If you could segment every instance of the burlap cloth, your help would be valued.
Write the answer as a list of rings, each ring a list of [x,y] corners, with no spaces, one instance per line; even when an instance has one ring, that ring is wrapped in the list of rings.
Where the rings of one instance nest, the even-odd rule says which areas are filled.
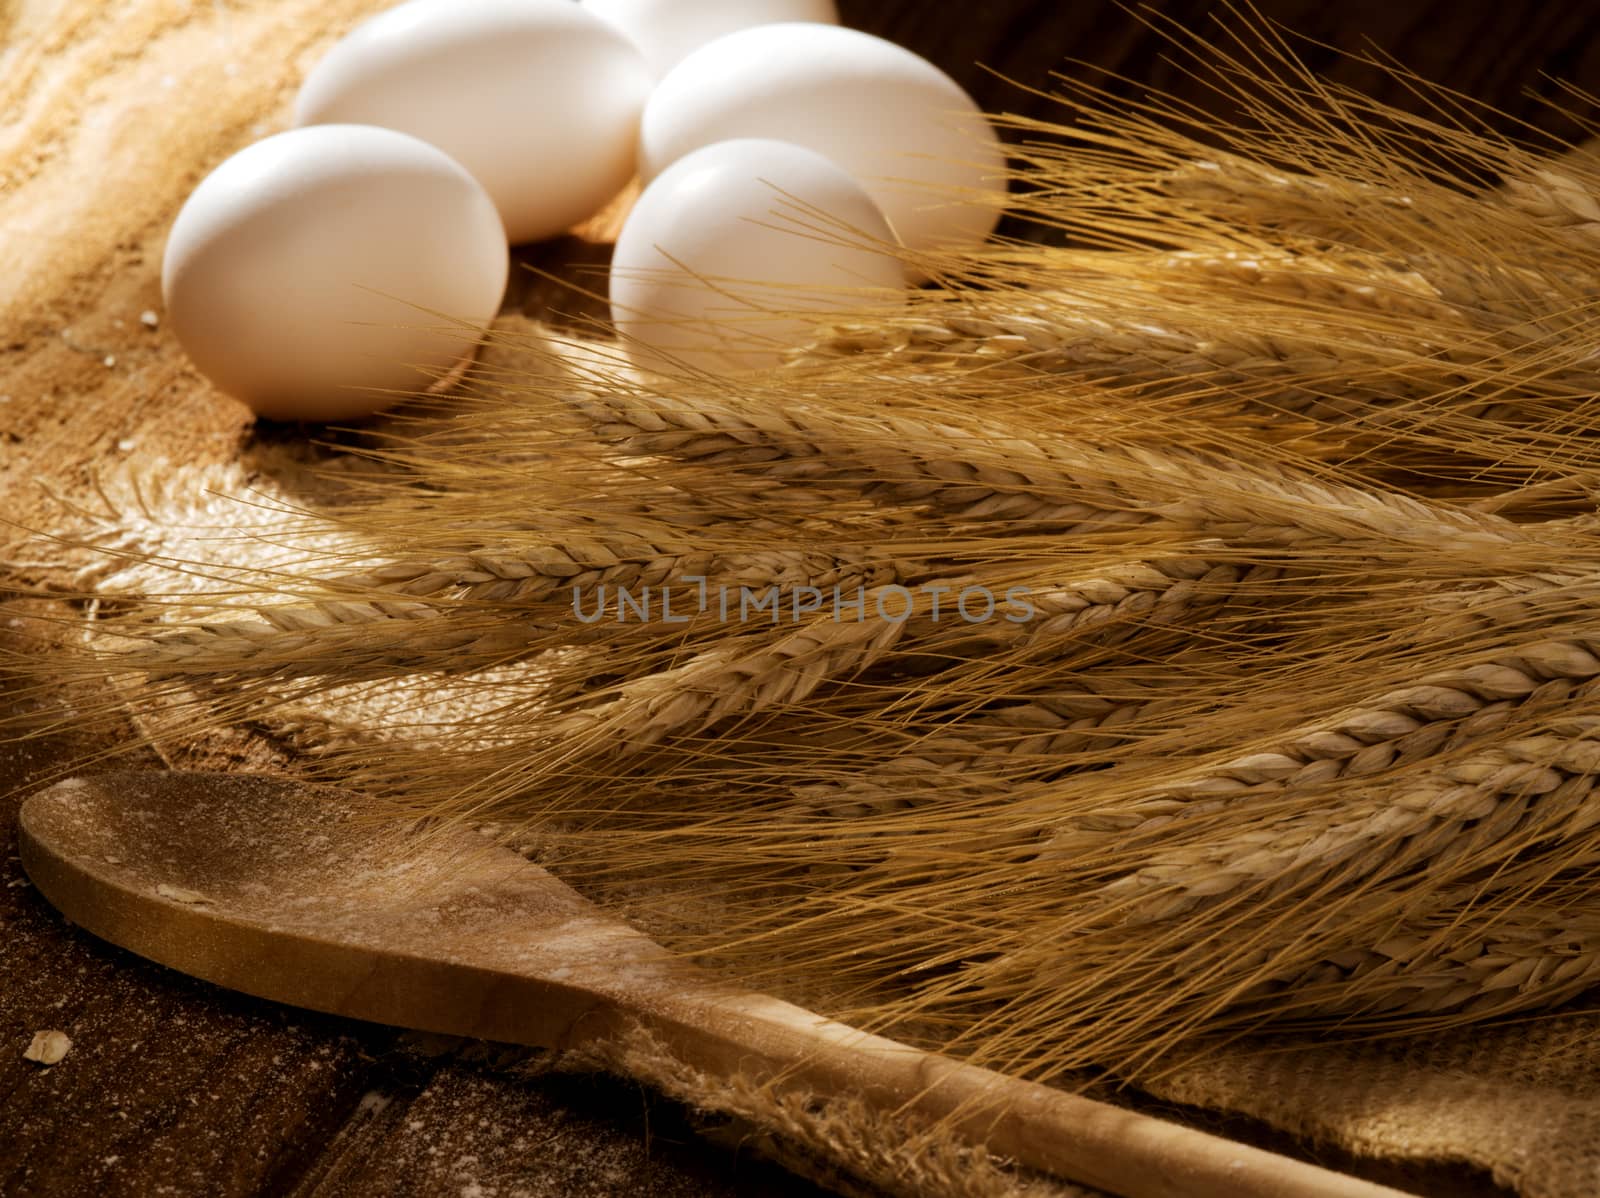
[[[140,317],[159,310],[159,259],[166,228],[185,195],[209,167],[248,141],[282,127],[294,85],[334,35],[389,0],[282,0],[245,6],[197,0],[12,0],[0,13],[0,156],[0,473],[5,517],[32,528],[83,527],[108,479],[179,493],[176,502],[203,507],[205,486],[240,492],[254,486],[294,494],[293,446],[263,446],[241,407],[215,393],[192,371],[170,335]],[[1243,1045],[1210,1054],[1149,1086],[1161,1099],[1255,1117],[1308,1140],[1391,1161],[1469,1162],[1531,1198],[1587,1198],[1600,1190],[1600,1018],[1569,1014],[1519,1026],[1444,1034],[1435,1039],[1284,1050],[1272,1045]],[[38,545],[11,531],[2,537],[8,576],[65,583],[84,562],[40,560]],[[160,527],[135,528],[147,515],[135,504],[100,514],[106,542],[138,548],[163,539]],[[261,760],[240,737],[239,760]]]

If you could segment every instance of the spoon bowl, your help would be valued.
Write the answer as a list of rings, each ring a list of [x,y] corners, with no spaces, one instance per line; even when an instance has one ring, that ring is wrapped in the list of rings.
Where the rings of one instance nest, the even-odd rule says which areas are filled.
[[[435,1032],[558,1048],[571,1044],[570,1027],[620,985],[634,1001],[686,971],[653,942],[598,909],[545,871],[465,827],[409,839],[394,823],[366,818],[343,792],[266,777],[193,773],[141,773],[68,779],[25,804],[21,818],[23,864],[42,893],[88,931],[153,960],[245,993],[336,1014]]]

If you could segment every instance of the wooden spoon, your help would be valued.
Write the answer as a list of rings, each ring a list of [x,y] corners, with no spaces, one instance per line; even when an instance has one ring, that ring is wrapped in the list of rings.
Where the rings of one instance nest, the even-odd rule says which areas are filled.
[[[417,838],[370,817],[344,792],[271,777],[193,773],[117,773],[69,779],[27,800],[20,811],[20,856],[32,882],[81,927],[155,961],[257,996],[342,1015],[437,1032],[561,1049],[646,1028],[682,1062],[719,1079],[742,1075],[822,1095],[857,1095],[879,1107],[947,1121],[969,1139],[1029,1167],[1137,1198],[1393,1198],[1395,1191],[1079,1096],[922,1052],[722,982],[600,910],[547,872],[466,828]]]

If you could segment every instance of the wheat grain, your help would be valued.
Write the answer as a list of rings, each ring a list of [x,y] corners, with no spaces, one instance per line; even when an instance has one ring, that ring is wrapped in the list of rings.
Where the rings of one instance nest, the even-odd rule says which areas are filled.
[[[1592,178],[1581,178],[1569,173],[1552,169],[1539,169],[1525,177],[1508,179],[1503,182],[1498,198],[1516,211],[1528,217],[1539,226],[1573,233],[1590,246],[1600,240],[1600,202],[1596,198]]]

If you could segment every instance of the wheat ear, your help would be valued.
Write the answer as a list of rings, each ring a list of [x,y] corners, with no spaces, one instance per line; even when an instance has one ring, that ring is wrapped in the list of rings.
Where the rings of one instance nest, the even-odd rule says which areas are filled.
[[[1591,173],[1574,174],[1569,170],[1542,168],[1533,170],[1525,175],[1505,180],[1496,196],[1498,200],[1543,228],[1557,230],[1576,239],[1581,249],[1592,250],[1600,246],[1600,202],[1596,196],[1596,180]]]
[[[836,326],[790,357],[792,367],[813,367],[832,360],[863,356],[895,365],[950,366],[994,377],[1061,375],[1144,388],[1238,389],[1279,409],[1295,411],[1430,398],[1442,387],[1459,387],[1460,367],[1450,358],[1430,371],[1451,339],[1429,339],[1431,329],[1470,330],[1459,314],[1415,273],[1341,257],[1236,252],[1186,252],[1121,262],[1108,294],[1005,290],[919,306],[904,317]],[[1223,307],[1231,298],[1279,315],[1276,323],[1230,315]],[[1339,314],[1337,336],[1317,326],[1331,311]],[[1085,253],[1081,269],[1093,271],[1095,254]],[[1359,330],[1362,316],[1372,321],[1369,336]],[[1385,327],[1384,322],[1401,324],[1404,334]],[[1188,298],[1203,295],[1206,308]]]
[[[1114,827],[1128,833],[1153,819],[1163,821],[1189,813],[1214,810],[1216,803],[1263,797],[1262,786],[1281,791],[1371,775],[1436,754],[1453,732],[1467,738],[1488,734],[1505,723],[1514,705],[1539,705],[1568,699],[1600,674],[1600,637],[1592,641],[1545,639],[1517,647],[1497,660],[1432,673],[1413,684],[1386,693],[1360,705],[1314,721],[1267,748],[1194,770],[1165,782],[1142,797],[1127,796],[1118,801]]]
[[[830,781],[802,783],[793,787],[794,801],[783,809],[801,819],[825,818],[855,820],[991,792],[998,786],[1014,785],[1027,776],[1048,777],[1138,738],[1158,720],[1185,710],[1192,700],[1172,686],[1129,686],[1121,680],[1108,682],[1086,673],[1078,689],[1053,691],[961,722],[948,730],[919,737],[910,749],[850,777]]]
[[[1550,332],[1570,327],[1575,313],[1546,326],[1535,317],[1540,306],[1559,312],[1561,301],[1578,298],[1579,279],[1559,269],[1535,269],[1498,258],[1478,261],[1437,249],[1449,239],[1441,235],[1453,212],[1478,219],[1479,231],[1519,234],[1524,248],[1544,258],[1559,248],[1537,226],[1563,227],[1553,220],[1513,223],[1493,220],[1493,207],[1456,195],[1441,194],[1436,184],[1426,188],[1437,206],[1429,209],[1413,195],[1369,182],[1282,172],[1234,156],[1198,162],[1172,171],[1161,180],[1160,189],[1169,196],[1192,203],[1243,226],[1269,228],[1346,249],[1398,257],[1449,306],[1491,328],[1510,331],[1529,322]],[[1575,194],[1523,184],[1512,196],[1512,207],[1527,216],[1526,203],[1563,204]],[[1536,238],[1527,237],[1532,223]]]
[[[1157,861],[1102,887],[1092,897],[1127,923],[1157,922],[1190,915],[1197,908],[1309,889],[1359,868],[1364,887],[1375,889],[1424,863],[1439,876],[1476,856],[1541,835],[1574,836],[1600,821],[1592,793],[1592,772],[1600,762],[1600,744],[1545,736],[1521,738],[1446,761],[1431,769],[1413,771],[1359,788],[1342,787],[1326,796],[1325,802],[1280,819],[1269,818]],[[1593,693],[1570,688],[1572,699]]]
[[[736,405],[709,399],[585,392],[567,397],[623,452],[677,457],[706,465],[747,466],[758,462],[763,473],[792,480],[853,482],[892,501],[936,504],[954,519],[1008,522],[1086,533],[1133,524],[1157,524],[1241,546],[1293,547],[1379,541],[1393,547],[1502,553],[1529,539],[1511,521],[1393,493],[1382,493],[1200,452],[1134,444],[1104,447],[990,434],[890,413],[857,416],[796,404]]]
[[[594,641],[599,634],[576,620],[538,607],[540,603],[624,590],[640,593],[689,579],[730,589],[775,590],[780,602],[800,588],[847,591],[879,585],[897,575],[897,567],[801,552],[663,555],[622,562],[603,545],[589,544],[578,561],[569,545],[500,555],[489,551],[446,559],[399,562],[324,581],[321,586],[352,596],[253,608],[259,618],[209,621],[144,636],[128,628],[129,646],[108,660],[118,668],[164,678],[181,675],[377,677],[423,669],[471,670],[501,664],[514,657],[559,645]],[[397,598],[371,598],[386,591]]]
[[[766,552],[666,554],[623,560],[617,548],[594,542],[575,550],[570,544],[498,551],[486,549],[448,557],[397,561],[360,573],[327,580],[329,588],[361,593],[377,591],[413,596],[449,595],[453,601],[526,605],[570,595],[596,593],[600,588],[636,590],[692,580],[731,589],[777,587],[782,593],[806,586],[824,589],[879,585],[896,575],[895,565],[865,560],[863,556],[775,550]]]
[[[1408,1016],[1489,1018],[1555,1006],[1576,997],[1600,981],[1600,923],[1582,900],[1564,906],[1522,898],[1483,928],[1474,927],[1469,913],[1482,904],[1481,887],[1459,887],[1426,919],[1392,924],[1368,946],[1347,946],[1312,964],[1276,971],[1239,995],[1242,1003],[1277,1006],[1291,1017],[1348,1018],[1352,1015],[1392,1019]]]
[[[734,639],[703,652],[685,665],[626,684],[625,694],[597,706],[570,713],[548,731],[552,742],[564,745],[588,744],[593,752],[625,754],[653,745],[669,734],[694,734],[730,716],[748,714],[780,705],[800,702],[829,680],[858,672],[891,650],[902,636],[907,622],[890,619],[855,620],[831,617],[815,621],[753,650],[743,639]],[[876,590],[864,595],[866,605],[876,602]]]
[[[124,645],[94,660],[108,669],[148,674],[152,679],[337,676],[340,681],[380,678],[423,670],[464,671],[506,662],[541,644],[542,625],[526,620],[455,616],[435,606],[419,602],[328,600],[314,604],[259,608],[261,619],[206,622],[140,637],[131,629],[123,629]]]
[[[1560,344],[1523,309],[1488,324],[1475,306],[1486,283],[1446,295],[1414,269],[1395,269],[1377,256],[1192,251],[1125,265],[1114,295],[998,291],[966,297],[961,304],[926,302],[902,318],[836,327],[794,356],[791,364],[805,368],[857,357],[878,365],[951,368],[984,380],[1069,376],[1157,394],[1187,395],[1212,403],[1223,392],[1269,410],[1340,422],[1363,416],[1387,426],[1439,415],[1526,424],[1538,419],[1529,404],[1540,397],[1570,407],[1572,395],[1600,391],[1600,375],[1581,352],[1557,353]],[[1512,383],[1506,371],[1508,341],[1529,350],[1534,363]]]

